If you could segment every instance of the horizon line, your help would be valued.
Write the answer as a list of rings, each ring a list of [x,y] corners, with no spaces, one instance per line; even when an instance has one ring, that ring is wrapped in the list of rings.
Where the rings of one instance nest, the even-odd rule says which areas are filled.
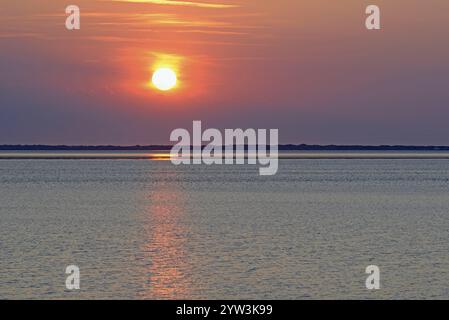
[[[75,145],[53,144],[4,144],[0,146],[0,151],[59,151],[85,151],[102,150],[106,151],[121,150],[135,151],[154,150],[166,150],[171,149],[174,145],[160,144],[142,145],[138,144],[134,145],[113,145],[109,144],[91,145]],[[352,144],[279,144],[277,149],[285,151],[287,150],[298,151],[316,151],[323,150],[332,151],[357,150],[380,151],[384,150],[389,151],[395,150],[398,151],[411,151],[415,150],[422,151],[449,151],[449,145],[392,145],[384,144],[374,145]],[[245,143],[244,148],[253,147],[257,147],[246,144]],[[192,147],[187,145],[184,147]],[[205,147],[207,144],[201,146]]]

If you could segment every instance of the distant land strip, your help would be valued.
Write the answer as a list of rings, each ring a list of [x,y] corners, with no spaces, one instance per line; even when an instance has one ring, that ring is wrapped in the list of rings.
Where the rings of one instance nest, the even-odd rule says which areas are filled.
[[[80,145],[77,146],[71,145],[0,145],[0,151],[156,151],[169,150],[173,147],[169,145],[143,145],[125,146],[103,145],[92,146]],[[279,145],[279,151],[449,151],[449,146],[417,146],[395,145],[380,145],[376,146],[354,145],[313,145],[301,144],[297,145],[289,144]],[[245,149],[249,148],[245,145]]]

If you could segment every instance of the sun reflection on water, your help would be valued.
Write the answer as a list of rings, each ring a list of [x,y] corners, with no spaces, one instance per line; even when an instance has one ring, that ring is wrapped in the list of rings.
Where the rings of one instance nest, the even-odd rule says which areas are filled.
[[[145,223],[144,228],[147,239],[142,250],[145,254],[145,259],[149,262],[148,269],[145,273],[146,277],[143,281],[143,290],[141,293],[141,298],[148,299],[177,299],[188,298],[189,294],[189,288],[191,288],[189,266],[187,262],[188,257],[186,253],[186,234],[188,230],[182,222],[184,202],[184,194],[180,191],[175,189],[171,182],[169,186],[162,182],[162,185],[156,185],[152,191],[147,195],[149,203],[145,210]]]

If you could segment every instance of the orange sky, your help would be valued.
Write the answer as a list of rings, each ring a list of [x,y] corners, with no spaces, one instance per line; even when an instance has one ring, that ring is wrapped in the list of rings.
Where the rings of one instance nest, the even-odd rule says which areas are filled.
[[[282,143],[412,143],[449,144],[447,128],[441,119],[449,115],[448,78],[449,34],[449,2],[444,0],[374,1],[345,0],[343,5],[338,1],[267,0],[179,1],[149,0],[76,0],[69,2],[81,8],[81,31],[66,31],[65,26],[65,2],[58,0],[1,1],[0,12],[0,88],[3,98],[0,110],[8,121],[0,124],[0,143],[26,143],[135,144],[166,143],[171,130],[179,126],[188,127],[192,120],[202,120],[210,127],[246,127],[279,128]],[[161,59],[169,59],[178,71],[180,87],[169,93],[156,92],[148,87],[153,68]],[[365,6],[375,3],[382,8],[382,31],[370,32],[364,28]]]

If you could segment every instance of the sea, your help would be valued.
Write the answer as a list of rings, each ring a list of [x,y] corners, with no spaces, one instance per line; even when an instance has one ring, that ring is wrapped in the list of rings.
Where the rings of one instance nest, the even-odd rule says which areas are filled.
[[[442,152],[281,152],[277,175],[261,177],[258,165],[173,165],[162,152],[28,152],[2,151],[0,155],[0,299],[327,299],[449,299],[449,154]],[[380,288],[372,290],[367,288],[367,266],[378,266]],[[66,283],[71,275],[67,266],[76,266],[79,270],[79,289],[70,290]]]

